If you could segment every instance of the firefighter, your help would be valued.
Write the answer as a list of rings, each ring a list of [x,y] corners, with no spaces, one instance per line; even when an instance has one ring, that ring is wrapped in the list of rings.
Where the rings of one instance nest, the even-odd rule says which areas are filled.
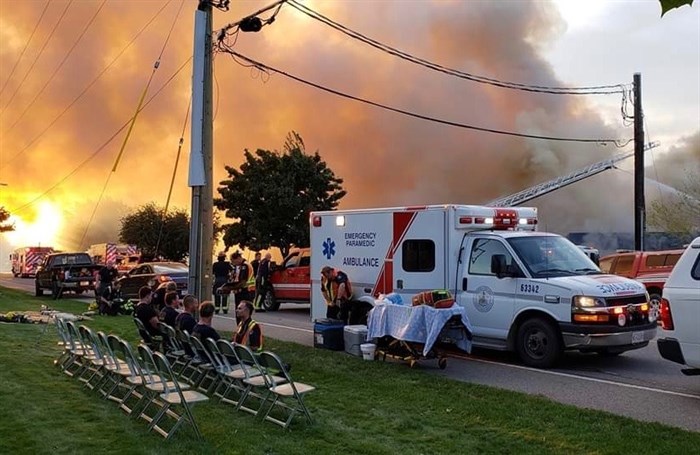
[[[249,347],[255,352],[261,352],[263,349],[263,342],[264,340],[260,324],[253,320],[252,315],[254,311],[253,304],[249,301],[243,300],[236,306],[236,318],[238,322],[237,328],[233,335],[232,341],[236,343],[245,345]]]
[[[326,265],[321,271],[321,288],[327,307],[326,317],[332,319],[340,319],[347,322],[352,298],[352,289],[350,281],[346,273]]]
[[[247,283],[250,276],[250,267],[240,253],[241,252],[237,251],[231,254],[231,266],[232,270],[229,279],[229,283],[226,284],[228,288],[230,284],[231,291],[234,295],[236,303],[237,302],[248,298],[248,294]],[[228,312],[228,299],[223,301],[222,308],[225,314]]]
[[[226,260],[226,256],[224,252],[219,252],[217,260],[213,265],[213,272],[214,278],[213,287],[213,291],[215,303],[215,313],[218,314],[221,308],[225,308],[224,313],[227,313],[228,309],[228,294],[222,292],[222,286],[226,284],[233,269],[230,263]]]
[[[262,307],[262,303],[268,290],[272,290],[272,285],[270,280],[271,276],[271,254],[267,253],[264,258],[260,263],[258,267],[257,274],[255,278],[255,294],[254,305],[255,309],[262,313],[266,310]]]

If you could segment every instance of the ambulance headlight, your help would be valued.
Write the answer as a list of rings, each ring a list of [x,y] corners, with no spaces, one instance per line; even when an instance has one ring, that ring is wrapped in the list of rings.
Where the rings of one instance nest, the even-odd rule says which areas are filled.
[[[605,299],[596,297],[582,296],[573,296],[573,306],[580,308],[589,308],[606,307],[606,303]]]

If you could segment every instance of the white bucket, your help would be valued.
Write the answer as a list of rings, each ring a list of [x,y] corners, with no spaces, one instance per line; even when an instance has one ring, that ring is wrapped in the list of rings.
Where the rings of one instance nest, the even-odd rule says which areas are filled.
[[[366,344],[361,344],[360,347],[364,360],[374,360],[375,351],[376,347],[375,344],[369,343],[364,343]]]

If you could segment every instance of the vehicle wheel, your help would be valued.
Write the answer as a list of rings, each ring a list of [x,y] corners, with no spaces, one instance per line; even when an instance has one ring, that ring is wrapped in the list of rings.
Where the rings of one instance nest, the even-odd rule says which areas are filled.
[[[280,304],[276,299],[273,290],[267,290],[263,297],[261,304],[262,308],[266,311],[278,311]]]
[[[447,367],[447,358],[441,357],[443,358],[439,358],[438,363],[439,368],[443,370]]]
[[[77,289],[76,291],[75,289],[75,294],[78,295],[79,295],[83,294],[84,290],[82,289]]]
[[[17,278],[19,275],[20,274],[13,271],[12,273],[14,278]]]
[[[650,309],[652,311],[658,321],[659,312],[660,308],[660,304],[662,296],[661,295],[656,293],[652,293],[649,297]]]
[[[43,290],[40,286],[38,280],[35,280],[35,296],[39,297],[42,296],[43,296]]]
[[[556,329],[547,321],[541,318],[533,318],[525,321],[519,328],[517,333],[516,348],[521,359],[526,365],[538,368],[547,368],[552,366],[560,356],[562,349],[560,338]]]

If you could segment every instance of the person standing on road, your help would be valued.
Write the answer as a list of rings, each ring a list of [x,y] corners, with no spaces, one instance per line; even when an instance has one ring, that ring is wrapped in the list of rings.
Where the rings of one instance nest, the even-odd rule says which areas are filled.
[[[224,305],[223,301],[227,301],[228,295],[219,293],[219,289],[229,280],[229,277],[233,269],[230,262],[226,261],[226,256],[224,252],[219,252],[217,260],[213,265],[213,276],[214,274],[213,290],[215,306],[215,312],[217,315]],[[227,311],[227,305],[226,307],[226,313]]]
[[[261,260],[261,253],[259,252],[255,252],[254,259],[251,263],[252,271],[252,276],[257,278],[257,274],[258,270]]]
[[[118,273],[113,260],[108,260],[106,264],[99,270],[96,276],[97,280],[95,288],[95,294],[98,305],[101,305],[101,299],[107,288],[111,288],[118,275]]]
[[[229,284],[235,297],[236,302],[248,299],[248,279],[250,276],[250,267],[239,251],[235,251],[231,256],[231,265],[233,270],[230,276]],[[228,300],[225,300],[222,307],[224,313],[228,313]]]
[[[267,292],[273,289],[270,281],[271,275],[271,253],[266,253],[265,257],[260,263],[257,271],[255,285],[255,289],[254,308],[259,311],[263,312],[266,310],[261,306]]]

